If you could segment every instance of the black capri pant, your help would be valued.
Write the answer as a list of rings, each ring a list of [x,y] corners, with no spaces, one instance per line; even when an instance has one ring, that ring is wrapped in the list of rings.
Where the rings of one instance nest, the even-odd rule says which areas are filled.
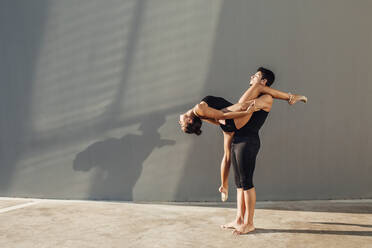
[[[254,187],[253,182],[253,175],[255,167],[256,159],[258,152],[260,148],[260,140],[258,136],[246,137],[234,137],[232,145],[232,161],[235,177],[235,183],[237,188],[243,188],[243,190],[248,190]]]

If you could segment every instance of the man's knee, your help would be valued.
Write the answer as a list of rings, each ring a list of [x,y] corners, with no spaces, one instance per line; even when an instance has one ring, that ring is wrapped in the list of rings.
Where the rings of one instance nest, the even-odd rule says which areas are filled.
[[[249,190],[253,188],[254,188],[253,181],[254,180],[249,180],[249,179],[247,180],[242,180],[241,183],[242,186],[244,191]]]
[[[243,190],[246,191],[250,190],[254,188],[254,185],[246,185],[248,186],[243,186]]]
[[[235,184],[237,189],[243,189],[243,186],[239,180],[235,180]]]

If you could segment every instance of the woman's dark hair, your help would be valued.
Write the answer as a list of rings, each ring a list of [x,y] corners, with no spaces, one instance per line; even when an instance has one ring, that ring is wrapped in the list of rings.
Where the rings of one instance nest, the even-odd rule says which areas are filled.
[[[262,79],[266,79],[267,81],[266,86],[270,86],[269,87],[274,83],[275,78],[275,74],[270,70],[263,67],[259,67],[257,70],[257,73],[259,70],[262,74]]]
[[[192,123],[188,123],[186,126],[186,130],[185,132],[190,134],[194,133],[199,136],[202,132],[200,128],[201,128],[202,124],[202,122],[200,118],[196,116],[195,116]]]

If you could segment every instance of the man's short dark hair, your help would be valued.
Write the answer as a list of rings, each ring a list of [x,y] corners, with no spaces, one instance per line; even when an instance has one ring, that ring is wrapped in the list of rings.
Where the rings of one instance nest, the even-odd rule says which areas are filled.
[[[257,73],[259,70],[262,74],[262,79],[266,79],[267,81],[266,86],[270,86],[269,87],[274,83],[275,78],[275,74],[270,70],[263,67],[259,67],[257,70]]]

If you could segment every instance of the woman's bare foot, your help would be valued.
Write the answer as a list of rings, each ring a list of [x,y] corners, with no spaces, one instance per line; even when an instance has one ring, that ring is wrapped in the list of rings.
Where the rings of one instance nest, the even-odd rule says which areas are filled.
[[[219,191],[220,193],[221,191],[221,201],[225,202],[228,198],[228,187],[220,186]]]
[[[290,94],[289,92],[290,96],[290,100],[289,98],[288,102],[291,106],[292,105],[298,102],[299,101],[301,101],[305,103],[307,102],[307,97],[305,96],[294,94]]]
[[[243,224],[243,220],[242,218],[238,218],[232,222],[222,225],[221,226],[222,229],[235,229],[242,225]]]
[[[246,234],[250,232],[252,232],[256,229],[255,228],[253,224],[241,224],[243,225],[239,225],[233,232],[234,235],[237,235]]]

